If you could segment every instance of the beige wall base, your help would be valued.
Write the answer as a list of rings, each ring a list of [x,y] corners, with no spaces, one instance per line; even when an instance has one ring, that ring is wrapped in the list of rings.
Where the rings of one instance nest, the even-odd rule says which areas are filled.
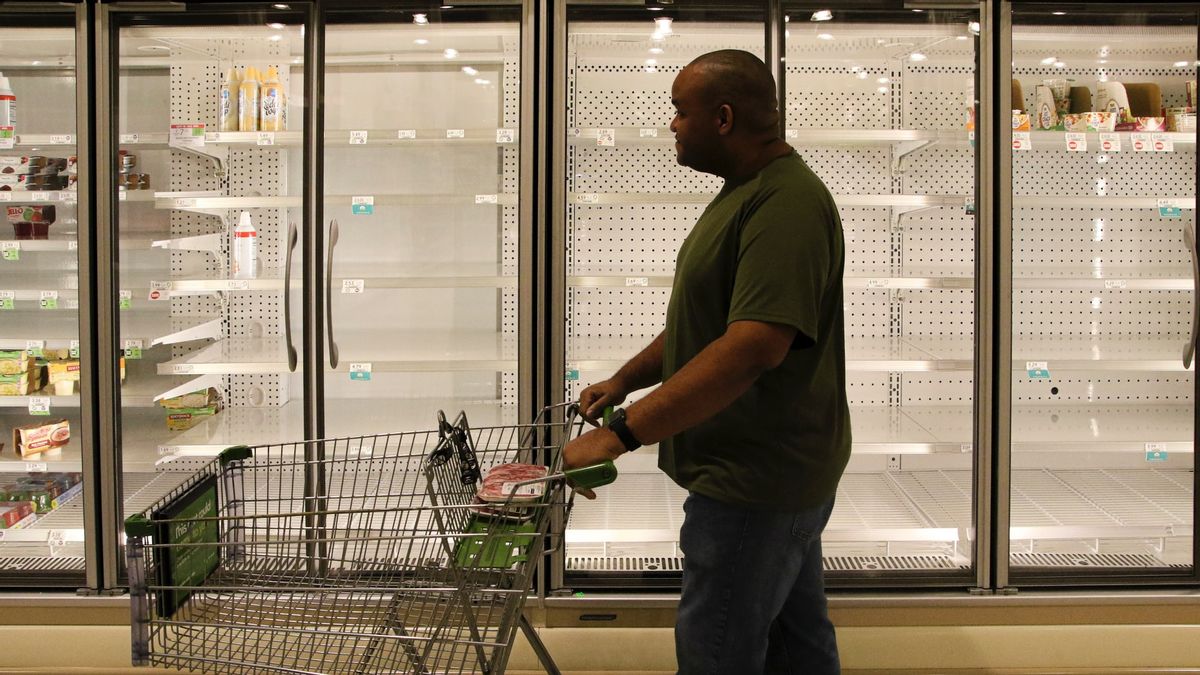
[[[1200,672],[1200,625],[1035,625],[987,626],[846,627],[838,629],[844,668],[850,672],[893,672],[936,673],[940,672],[1019,673],[1058,672]],[[68,673],[77,668],[79,673],[146,673],[150,670],[129,668],[129,628],[124,626],[6,626],[0,657],[0,673]],[[543,638],[561,669],[597,675],[601,672],[640,673],[674,672],[673,632],[671,628],[541,628]],[[510,673],[539,669],[535,658],[522,639],[512,657]]]

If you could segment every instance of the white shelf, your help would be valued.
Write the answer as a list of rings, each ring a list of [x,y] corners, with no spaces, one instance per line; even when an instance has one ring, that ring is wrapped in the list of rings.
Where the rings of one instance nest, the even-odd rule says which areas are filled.
[[[514,147],[519,140],[518,129],[479,128],[461,129],[394,129],[324,129],[324,141],[326,146],[346,146],[352,148],[360,148],[376,146],[416,146],[427,145],[452,146],[456,145]],[[210,132],[205,133],[205,145],[224,146],[277,146],[292,147],[302,145],[302,131],[260,132]],[[366,132],[364,142],[352,142],[352,132]]]
[[[1082,197],[1074,196],[1013,196],[1013,204],[1014,208],[1071,208],[1118,209],[1158,209],[1158,199],[1171,199],[1182,209],[1195,209],[1195,197],[1123,197],[1095,196]]]
[[[1123,131],[1105,133],[1115,133],[1121,139],[1121,152],[1139,152],[1139,154],[1155,154],[1151,152],[1145,153],[1133,150],[1131,134],[1143,134],[1154,137],[1162,137],[1176,144],[1186,146],[1188,152],[1194,152],[1196,141],[1196,132],[1133,132]],[[1049,147],[1066,151],[1066,134],[1074,132],[1036,130],[1030,132],[1034,149],[1044,149]],[[1089,152],[1101,151],[1099,132],[1086,132],[1085,135]]]
[[[68,190],[56,191],[40,191],[12,190],[10,191],[0,191],[0,203],[25,204],[56,204],[77,203],[78,199],[77,192]]]
[[[20,147],[45,146],[57,146],[66,149],[74,148],[76,144],[76,136],[71,133],[66,133],[62,134],[17,134],[14,140],[15,146]]]
[[[1018,265],[1013,268],[1013,287],[1019,289],[1076,289],[1099,290],[1193,290],[1192,269],[1186,266],[1162,266],[1148,267],[1125,265],[1099,265],[1087,267],[1055,267]]]
[[[29,341],[44,341],[44,347],[50,349],[65,349],[71,347],[71,342],[78,339],[78,317],[63,313],[47,312],[30,321],[7,322],[0,330],[0,350],[26,349]],[[182,329],[172,325],[185,327],[201,319],[172,317],[165,313],[159,314],[140,312],[124,312],[120,314],[121,340],[139,339],[144,342],[143,349],[149,349],[152,340]]]
[[[156,380],[146,380],[144,381],[128,381],[122,385],[119,391],[122,405],[133,408],[156,407],[153,397],[165,389],[166,385]],[[31,398],[48,398],[50,402],[50,418],[61,416],[56,409],[71,409],[73,417],[80,405],[80,398],[78,394],[67,396],[59,396],[40,394],[34,394],[30,396],[0,396],[0,408],[19,409],[27,409]],[[22,424],[35,422],[35,417],[31,416]],[[47,389],[52,390],[53,386],[48,384]]]
[[[13,243],[17,244],[21,252],[76,252],[78,248],[77,233],[73,231],[57,231],[51,225],[51,233],[47,239],[0,239],[0,246]],[[152,239],[140,237],[123,237],[119,240],[118,247],[120,251],[132,251],[149,249]]]
[[[517,286],[519,280],[515,274],[504,274],[501,265],[493,262],[463,262],[457,261],[412,263],[408,262],[338,262],[335,257],[332,280],[334,294],[338,295],[345,280],[363,280],[365,292],[375,289],[436,288],[504,288]]]
[[[286,347],[283,338],[270,338],[258,339],[234,338],[217,341],[208,346],[175,359],[157,364],[157,372],[161,375],[242,374],[281,374],[289,372]]]
[[[373,372],[422,372],[515,371],[518,366],[517,341],[515,337],[489,331],[391,331],[384,333],[376,331],[339,331],[335,330],[334,339],[338,345],[340,357],[338,367],[329,372],[349,374],[351,363],[371,363]]]
[[[567,195],[569,203],[575,205],[601,206],[620,205],[699,204],[709,204],[717,193],[672,193],[664,192],[624,193],[590,193],[572,192]],[[961,195],[848,195],[834,194],[833,197],[838,207],[902,207],[910,210],[943,207],[965,208],[968,197]]]
[[[452,422],[460,411],[465,411],[472,428],[518,424],[516,408],[495,402],[457,399],[375,399],[333,399],[325,402],[325,438],[339,438],[388,433],[436,430],[437,424],[436,411],[443,410]],[[293,443],[301,439],[303,432],[303,406],[298,402],[291,402],[276,408],[230,408],[186,431],[167,437],[160,435],[151,451],[156,461],[167,463],[187,458],[210,457],[231,446]],[[147,448],[141,448],[139,456],[148,454]]]
[[[974,288],[973,269],[966,267],[948,267],[916,269],[897,272],[881,269],[846,269],[843,278],[843,287],[849,289],[967,289]],[[672,287],[674,278],[673,265],[644,266],[640,265],[576,265],[568,274],[567,285],[581,288],[614,287]]]
[[[324,199],[325,206],[352,206],[354,196],[373,196],[375,207],[388,206],[515,206],[519,200],[516,193],[455,193],[451,194],[420,194],[326,195]],[[300,208],[302,201],[300,196],[276,196],[230,197],[221,196],[187,197],[156,196],[154,200],[156,208],[192,211],[263,208]],[[350,219],[347,224],[356,222]]]
[[[785,140],[800,145],[882,146],[913,142],[945,142],[968,143],[968,132],[964,130],[911,130],[832,128],[801,128],[785,130]],[[620,127],[603,129],[605,138],[611,137],[615,146],[638,145],[672,145],[675,141],[674,134],[666,127]],[[604,147],[597,142],[601,136],[601,128],[580,128],[571,130],[567,137],[571,145]]]

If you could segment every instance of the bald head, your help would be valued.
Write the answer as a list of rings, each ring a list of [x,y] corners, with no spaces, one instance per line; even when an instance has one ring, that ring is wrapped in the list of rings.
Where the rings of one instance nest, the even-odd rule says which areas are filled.
[[[728,104],[734,111],[737,119],[744,122],[747,126],[744,130],[756,135],[778,132],[779,118],[775,81],[768,67],[756,56],[743,50],[721,50],[701,55],[686,66],[699,75],[703,94],[709,103],[716,105]]]

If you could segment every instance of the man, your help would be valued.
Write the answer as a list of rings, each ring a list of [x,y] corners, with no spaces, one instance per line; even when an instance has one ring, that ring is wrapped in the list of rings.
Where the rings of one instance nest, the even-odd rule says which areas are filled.
[[[775,84],[766,64],[748,52],[725,50],[700,56],[680,72],[671,88],[678,163],[726,180],[680,248],[664,332],[608,380],[590,386],[581,393],[582,414],[593,422],[606,406],[620,405],[630,392],[663,382],[658,389],[613,416],[607,427],[588,432],[565,446],[565,463],[572,468],[615,458],[644,444],[659,443],[659,466],[689,493],[680,539],[685,565],[675,644],[681,674],[835,673],[840,671],[834,629],[828,618],[823,584],[820,536],[832,509],[837,484],[849,458],[851,435],[846,395],[842,305],[843,239],[839,216],[830,192],[780,136]]]

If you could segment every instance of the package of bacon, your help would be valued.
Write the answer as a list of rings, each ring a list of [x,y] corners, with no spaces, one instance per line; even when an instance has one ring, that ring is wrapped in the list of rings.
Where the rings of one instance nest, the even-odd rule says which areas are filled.
[[[504,503],[510,499],[515,504],[536,501],[541,498],[545,490],[545,482],[539,482],[526,485],[519,485],[526,481],[542,479],[547,475],[547,468],[543,466],[515,463],[496,465],[488,470],[477,493],[478,498],[483,502],[494,503]]]

